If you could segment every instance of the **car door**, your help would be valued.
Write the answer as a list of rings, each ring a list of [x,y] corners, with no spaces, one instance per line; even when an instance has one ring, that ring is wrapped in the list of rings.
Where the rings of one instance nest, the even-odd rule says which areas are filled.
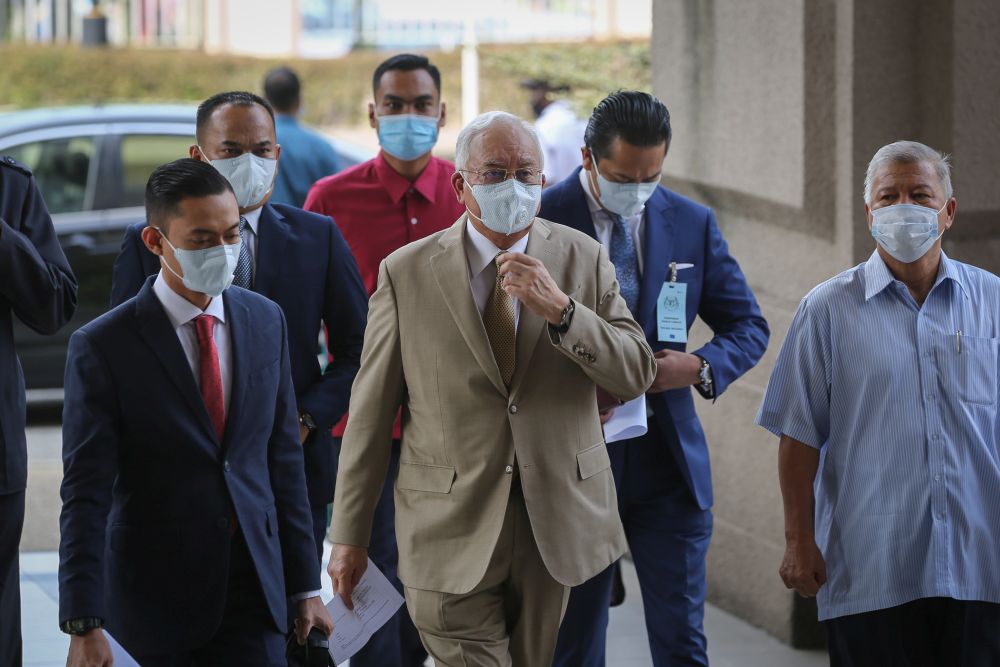
[[[174,122],[116,122],[87,127],[59,128],[58,137],[35,138],[20,144],[0,147],[0,152],[8,153],[32,168],[50,210],[59,239],[79,283],[78,308],[71,321],[54,337],[41,336],[16,322],[15,337],[22,363],[30,399],[56,398],[62,385],[68,339],[72,332],[108,310],[113,268],[126,227],[144,219],[143,199],[146,181],[155,167],[186,155],[194,133],[193,121]],[[49,166],[52,160],[40,159],[46,151],[67,153],[71,164],[83,163],[79,153],[88,155],[87,186],[81,189]]]

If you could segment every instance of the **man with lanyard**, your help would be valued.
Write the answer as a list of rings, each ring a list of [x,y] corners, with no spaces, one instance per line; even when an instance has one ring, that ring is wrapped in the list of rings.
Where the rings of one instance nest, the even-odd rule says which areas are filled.
[[[711,210],[658,185],[671,136],[668,110],[659,100],[645,92],[620,91],[599,102],[586,128],[583,167],[543,194],[540,216],[581,230],[607,245],[625,300],[656,354],[657,374],[645,398],[648,430],[644,436],[611,443],[608,448],[617,485],[619,509],[639,579],[654,666],[707,665],[703,618],[706,589],[705,560],[712,529],[712,492],[707,441],[694,408],[692,387],[711,401],[758,362],[765,350],[770,332],[740,267],[729,251]],[[611,568],[572,591],[554,662],[569,667],[603,666],[613,572]],[[713,329],[714,338],[693,353],[685,352],[688,330],[697,317]]]
[[[440,71],[424,56],[400,53],[377,66],[372,79],[374,100],[369,106],[369,122],[378,134],[381,150],[375,158],[317,182],[307,197],[305,209],[331,216],[353,252],[369,295],[375,291],[380,262],[398,248],[451,226],[465,210],[455,198],[450,181],[456,169],[451,162],[432,156],[431,152],[446,118],[446,105],[441,99]],[[405,608],[373,636],[364,649],[351,660],[358,667],[387,665],[422,666],[427,655]],[[372,560],[401,591],[403,587],[396,577],[398,554],[394,529],[393,480],[398,463],[400,447],[400,427],[398,419],[393,429],[392,460],[375,516],[369,553]],[[333,430],[338,449],[346,424],[346,418]]]

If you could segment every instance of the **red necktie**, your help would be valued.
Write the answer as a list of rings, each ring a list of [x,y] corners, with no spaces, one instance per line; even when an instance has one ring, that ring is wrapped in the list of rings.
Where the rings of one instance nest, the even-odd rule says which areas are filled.
[[[225,430],[225,412],[224,395],[219,357],[214,338],[213,331],[215,319],[212,315],[203,315],[196,316],[195,323],[198,341],[201,391],[203,399],[220,444],[221,444]]]

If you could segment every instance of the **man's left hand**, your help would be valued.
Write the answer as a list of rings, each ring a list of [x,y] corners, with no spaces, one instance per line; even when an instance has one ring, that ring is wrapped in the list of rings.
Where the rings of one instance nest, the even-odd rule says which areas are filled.
[[[516,298],[531,311],[553,325],[558,325],[562,318],[562,313],[570,301],[569,297],[560,290],[541,261],[522,253],[508,252],[502,256],[498,272],[502,277],[502,286],[511,297]]]
[[[700,382],[701,358],[696,355],[672,350],[665,349],[655,353],[656,373],[654,381],[646,393],[658,393],[669,390],[691,386]]]
[[[334,626],[330,616],[320,597],[316,596],[298,601],[298,615],[294,622],[297,640],[300,645],[304,645],[311,629],[316,628],[322,631],[327,638],[332,634]]]

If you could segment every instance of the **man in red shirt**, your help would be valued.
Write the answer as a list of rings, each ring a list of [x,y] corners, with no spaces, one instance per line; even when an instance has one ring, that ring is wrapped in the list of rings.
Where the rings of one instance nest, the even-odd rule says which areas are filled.
[[[375,290],[380,262],[400,247],[451,226],[464,211],[451,186],[454,164],[430,155],[440,129],[446,121],[446,106],[441,100],[440,71],[423,56],[401,53],[378,65],[373,76],[374,102],[369,104],[369,122],[378,133],[381,150],[375,158],[314,183],[303,208],[332,217],[352,251],[369,295]],[[398,665],[404,667],[423,665],[427,655],[405,608],[373,636],[366,646],[350,660],[353,667]],[[393,430],[392,461],[375,516],[369,551],[370,558],[402,592],[402,587],[396,576],[398,556],[394,527],[393,481],[399,458],[399,419]],[[333,429],[337,448],[347,418]]]

